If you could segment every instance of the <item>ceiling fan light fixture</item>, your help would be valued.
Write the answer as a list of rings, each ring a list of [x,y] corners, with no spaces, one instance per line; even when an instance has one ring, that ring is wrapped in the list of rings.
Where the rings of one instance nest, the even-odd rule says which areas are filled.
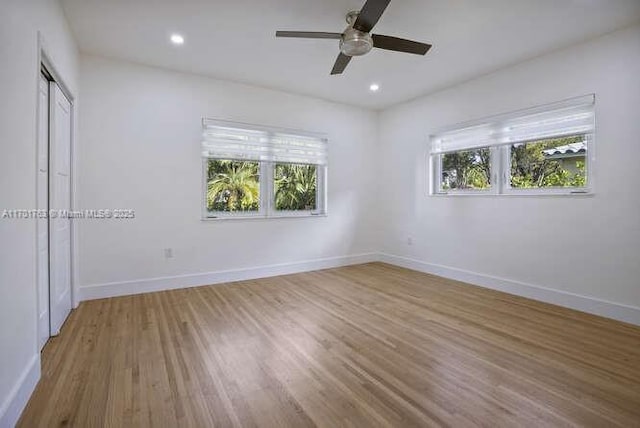
[[[344,55],[351,56],[360,56],[369,52],[373,47],[373,41],[370,34],[349,27],[344,33],[340,41],[340,50]]]

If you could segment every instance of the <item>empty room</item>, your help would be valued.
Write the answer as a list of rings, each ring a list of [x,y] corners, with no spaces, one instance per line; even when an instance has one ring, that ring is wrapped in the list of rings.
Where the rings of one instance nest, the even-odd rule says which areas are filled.
[[[0,427],[640,427],[640,191],[640,0],[0,0],[0,86],[6,98],[0,109]]]

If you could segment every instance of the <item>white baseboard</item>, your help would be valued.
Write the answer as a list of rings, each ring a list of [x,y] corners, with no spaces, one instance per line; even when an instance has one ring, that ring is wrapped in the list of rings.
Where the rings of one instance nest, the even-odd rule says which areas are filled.
[[[425,262],[405,257],[381,253],[366,253],[361,254],[247,268],[212,272],[99,284],[78,287],[79,297],[82,301],[103,298],[222,283],[262,278],[379,261],[480,286],[561,306],[633,324],[640,325],[640,308],[521,282],[445,266]]]
[[[0,428],[13,428],[20,417],[40,378],[40,355],[38,352],[29,362],[27,366],[5,400],[0,408]]]
[[[379,260],[386,263],[467,283],[516,295],[581,311],[633,324],[640,325],[640,308],[608,301],[521,282],[430,263],[404,257],[381,253]]]
[[[297,262],[221,271],[165,277],[99,284],[78,287],[79,297],[81,301],[112,297],[199,286],[246,280],[276,276],[310,271],[378,261],[378,253],[366,253],[357,255],[341,256]]]

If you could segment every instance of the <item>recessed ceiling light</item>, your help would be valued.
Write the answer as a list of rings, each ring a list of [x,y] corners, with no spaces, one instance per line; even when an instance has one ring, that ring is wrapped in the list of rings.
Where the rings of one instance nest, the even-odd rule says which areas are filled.
[[[176,45],[180,45],[184,44],[184,38],[182,35],[178,34],[172,34],[170,38],[171,42]]]
[[[377,84],[374,83],[370,85],[369,89],[373,92],[377,92],[380,88],[381,87]]]

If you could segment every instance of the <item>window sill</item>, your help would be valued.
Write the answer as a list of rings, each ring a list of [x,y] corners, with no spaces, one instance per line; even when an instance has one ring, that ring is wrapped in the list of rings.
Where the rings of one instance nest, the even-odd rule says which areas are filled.
[[[571,191],[563,190],[544,190],[536,189],[534,190],[516,190],[506,191],[502,193],[488,192],[470,192],[432,193],[428,196],[439,197],[514,197],[592,197],[596,195],[593,191],[588,189]]]
[[[205,217],[201,217],[201,221],[217,221],[240,220],[259,220],[282,219],[309,218],[327,217],[328,215],[326,212],[321,214],[308,214],[278,215],[266,216],[262,215],[248,216],[240,216],[242,215],[234,216]]]

